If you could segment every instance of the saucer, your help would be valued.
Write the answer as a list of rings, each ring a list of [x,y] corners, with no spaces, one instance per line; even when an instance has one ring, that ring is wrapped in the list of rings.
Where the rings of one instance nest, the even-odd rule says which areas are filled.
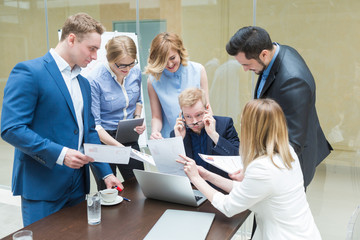
[[[116,197],[115,201],[111,202],[106,202],[101,199],[101,205],[109,206],[118,204],[122,202],[123,200],[124,199],[120,196],[116,196]]]

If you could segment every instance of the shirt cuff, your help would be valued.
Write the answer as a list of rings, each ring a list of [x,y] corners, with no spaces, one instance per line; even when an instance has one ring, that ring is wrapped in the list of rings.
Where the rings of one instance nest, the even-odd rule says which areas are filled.
[[[67,147],[63,147],[63,148],[59,156],[58,157],[57,162],[56,160],[56,164],[61,165],[63,165],[64,159],[68,149]]]
[[[100,125],[96,125],[95,128],[96,131],[103,129],[104,128]]]
[[[102,180],[104,180],[109,176],[114,174],[111,174],[113,173],[109,174],[103,177]]]
[[[223,193],[219,192],[218,192],[214,194],[213,198],[211,204],[212,202],[212,204],[215,208],[219,209],[219,208],[222,204],[224,201],[225,195]]]

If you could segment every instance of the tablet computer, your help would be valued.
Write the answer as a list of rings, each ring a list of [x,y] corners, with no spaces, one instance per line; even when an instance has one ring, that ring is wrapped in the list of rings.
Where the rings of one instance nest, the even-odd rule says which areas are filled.
[[[138,118],[136,119],[130,119],[120,120],[118,124],[116,135],[116,140],[121,143],[124,144],[138,141],[139,135],[134,129],[137,126],[139,126],[143,124],[144,118]]]

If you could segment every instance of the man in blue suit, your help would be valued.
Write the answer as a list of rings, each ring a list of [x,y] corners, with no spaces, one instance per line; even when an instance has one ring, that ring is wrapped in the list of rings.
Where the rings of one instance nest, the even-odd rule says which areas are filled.
[[[170,135],[171,137],[180,136],[183,138],[186,155],[187,156],[194,159],[198,165],[202,166],[207,169],[222,176],[229,178],[227,173],[207,163],[200,158],[199,153],[210,155],[239,155],[239,140],[237,132],[233,125],[233,120],[229,117],[214,116],[208,112],[209,105],[206,101],[205,93],[202,89],[194,88],[187,88],[179,96],[179,104],[182,111],[177,119],[173,130]]]
[[[100,163],[93,163],[95,160],[83,154],[83,143],[92,143],[101,144],[95,128],[94,119],[91,113],[91,92],[89,82],[80,75],[81,67],[85,67],[93,60],[97,58],[97,51],[100,47],[101,38],[104,28],[100,23],[85,13],[80,13],[69,17],[63,26],[61,39],[55,49],[51,49],[45,56],[17,64],[11,72],[4,91],[3,105],[1,119],[1,135],[3,139],[15,147],[15,151],[12,184],[13,195],[21,195],[23,222],[26,226],[67,206],[71,206],[83,201],[90,188],[89,175],[89,162],[94,165],[99,175],[103,177],[108,189],[116,185],[123,188],[122,184],[113,174],[108,164]]]

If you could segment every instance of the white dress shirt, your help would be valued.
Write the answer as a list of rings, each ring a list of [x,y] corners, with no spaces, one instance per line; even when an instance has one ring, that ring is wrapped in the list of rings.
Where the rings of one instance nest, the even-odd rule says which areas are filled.
[[[75,110],[76,118],[78,125],[79,131],[78,150],[83,152],[82,142],[84,133],[83,122],[83,100],[81,91],[79,83],[77,77],[80,73],[82,69],[78,66],[76,64],[72,70],[70,66],[61,56],[56,53],[54,49],[50,49],[50,53],[54,59],[61,73],[67,87],[69,91],[73,104]],[[62,165],[64,160],[65,155],[68,149],[67,147],[64,147],[61,152],[57,160],[57,164]]]

